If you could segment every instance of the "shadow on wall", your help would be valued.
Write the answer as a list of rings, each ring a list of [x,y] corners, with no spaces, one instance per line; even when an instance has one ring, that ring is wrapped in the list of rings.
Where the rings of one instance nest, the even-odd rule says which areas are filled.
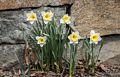
[[[103,36],[103,38],[105,42],[106,43],[111,42],[115,41],[113,42],[117,41],[115,42],[120,41],[120,34],[111,34],[113,35],[109,35]]]

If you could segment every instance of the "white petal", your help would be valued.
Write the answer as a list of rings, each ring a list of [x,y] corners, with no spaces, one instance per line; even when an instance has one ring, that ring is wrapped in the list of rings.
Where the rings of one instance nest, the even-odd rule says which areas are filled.
[[[40,44],[40,47],[43,47],[44,44]]]
[[[78,35],[78,39],[81,39],[80,35],[79,37]]]
[[[34,13],[35,14],[32,10],[31,13],[31,14]]]
[[[28,13],[26,15],[27,17],[31,17],[29,16],[32,14]]]
[[[95,31],[93,30],[91,30],[90,35],[96,34],[95,33]]]
[[[103,40],[101,39],[103,38],[99,37],[99,41]]]
[[[36,40],[37,40],[41,37],[38,36],[36,36]]]
[[[74,43],[72,42],[74,41],[70,41],[70,44]]]
[[[41,15],[44,16],[45,12],[43,11],[42,10]]]
[[[60,23],[64,24],[62,23],[64,23],[63,19],[60,19]]]
[[[92,44],[93,42],[92,43],[91,39],[89,43]]]
[[[29,18],[25,19],[28,21],[29,21]]]
[[[45,36],[44,37],[46,42],[47,37]]]
[[[98,42],[95,42],[95,44],[98,44]]]
[[[38,44],[40,44],[39,40],[37,43]]]
[[[34,22],[35,21],[30,21],[30,24],[33,24]]]
[[[74,32],[78,35],[79,35],[79,32],[78,31]]]
[[[70,21],[68,22],[66,23],[69,24],[72,22]]]
[[[75,33],[76,32],[72,32],[71,35]]]
[[[69,41],[70,39],[70,34],[68,37]]]
[[[75,44],[78,44],[78,41],[76,41]]]
[[[51,10],[50,12],[50,16],[53,17],[53,14]]]
[[[45,24],[48,24],[49,21],[44,21]]]

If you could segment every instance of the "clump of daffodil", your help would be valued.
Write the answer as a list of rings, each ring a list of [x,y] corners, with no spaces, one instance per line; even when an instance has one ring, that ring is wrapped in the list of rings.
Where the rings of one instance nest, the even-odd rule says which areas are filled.
[[[50,21],[52,21],[53,13],[50,11],[46,12],[42,11],[44,12],[41,12],[43,19],[44,23],[46,24]]]
[[[72,43],[77,44],[79,42],[77,41],[81,38],[80,37],[78,30],[77,32],[71,32],[73,33],[69,35],[68,38],[70,40],[70,44],[74,44]]]
[[[64,23],[62,24],[66,23],[64,24],[70,24],[71,22],[71,17],[67,14],[66,14],[61,18],[60,23]]]
[[[33,22],[37,20],[37,17],[36,12],[35,14],[32,10],[31,12],[26,14],[27,18],[27,22],[28,20],[31,24],[35,23]]]
[[[102,40],[101,36],[100,38],[100,33],[97,33],[93,30],[91,30],[90,35],[90,39],[87,38],[87,36],[84,40],[83,38],[83,44],[81,50],[83,54],[82,53],[85,64],[86,70],[88,70],[88,72],[94,74],[97,67],[96,67],[100,53],[104,43],[103,41],[98,45],[100,46],[97,46],[98,42]]]
[[[95,31],[93,30],[91,30],[90,35],[90,43],[92,43],[99,44],[97,43],[103,39],[100,37],[100,33],[95,33]]]
[[[71,43],[70,48],[70,62],[69,73],[69,77],[72,77],[73,71],[75,67],[76,58],[75,60],[77,49],[77,45],[80,38],[79,32],[77,31],[75,32],[71,32],[73,33],[69,35],[68,38],[70,41],[70,45]]]
[[[36,40],[38,41],[37,44],[40,44],[40,47],[44,47],[42,46],[46,44],[46,36],[36,36]]]

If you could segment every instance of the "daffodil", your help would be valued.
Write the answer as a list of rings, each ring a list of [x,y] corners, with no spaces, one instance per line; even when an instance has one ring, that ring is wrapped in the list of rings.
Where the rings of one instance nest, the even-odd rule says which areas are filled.
[[[45,25],[46,24],[50,21],[52,21],[53,13],[51,11],[47,12],[43,12],[45,11],[41,12]]]
[[[36,40],[38,41],[37,44],[40,44],[41,47],[44,47],[42,46],[46,44],[46,36],[36,36]]]
[[[28,20],[31,24],[35,23],[33,22],[37,20],[37,17],[36,12],[35,14],[32,10],[31,12],[26,14],[27,18],[27,22]]]
[[[62,24],[66,23],[64,24],[70,24],[71,22],[71,18],[72,17],[68,16],[68,14],[66,14],[61,18],[60,23],[64,23]]]
[[[73,44],[77,44],[79,39],[80,39],[80,37],[79,32],[71,32],[73,33],[69,35],[68,38],[70,40],[70,44],[75,43]]]
[[[99,44],[97,43],[103,39],[100,37],[100,33],[95,33],[95,31],[93,30],[91,30],[90,35],[90,43],[92,43]]]

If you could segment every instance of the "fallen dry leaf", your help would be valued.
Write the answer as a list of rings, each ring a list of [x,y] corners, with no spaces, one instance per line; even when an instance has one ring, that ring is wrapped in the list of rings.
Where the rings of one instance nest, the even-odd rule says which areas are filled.
[[[83,65],[83,60],[79,60],[78,63],[78,65]]]
[[[107,72],[107,66],[106,68],[104,64],[99,64],[99,66],[101,69],[102,70],[105,72]]]

